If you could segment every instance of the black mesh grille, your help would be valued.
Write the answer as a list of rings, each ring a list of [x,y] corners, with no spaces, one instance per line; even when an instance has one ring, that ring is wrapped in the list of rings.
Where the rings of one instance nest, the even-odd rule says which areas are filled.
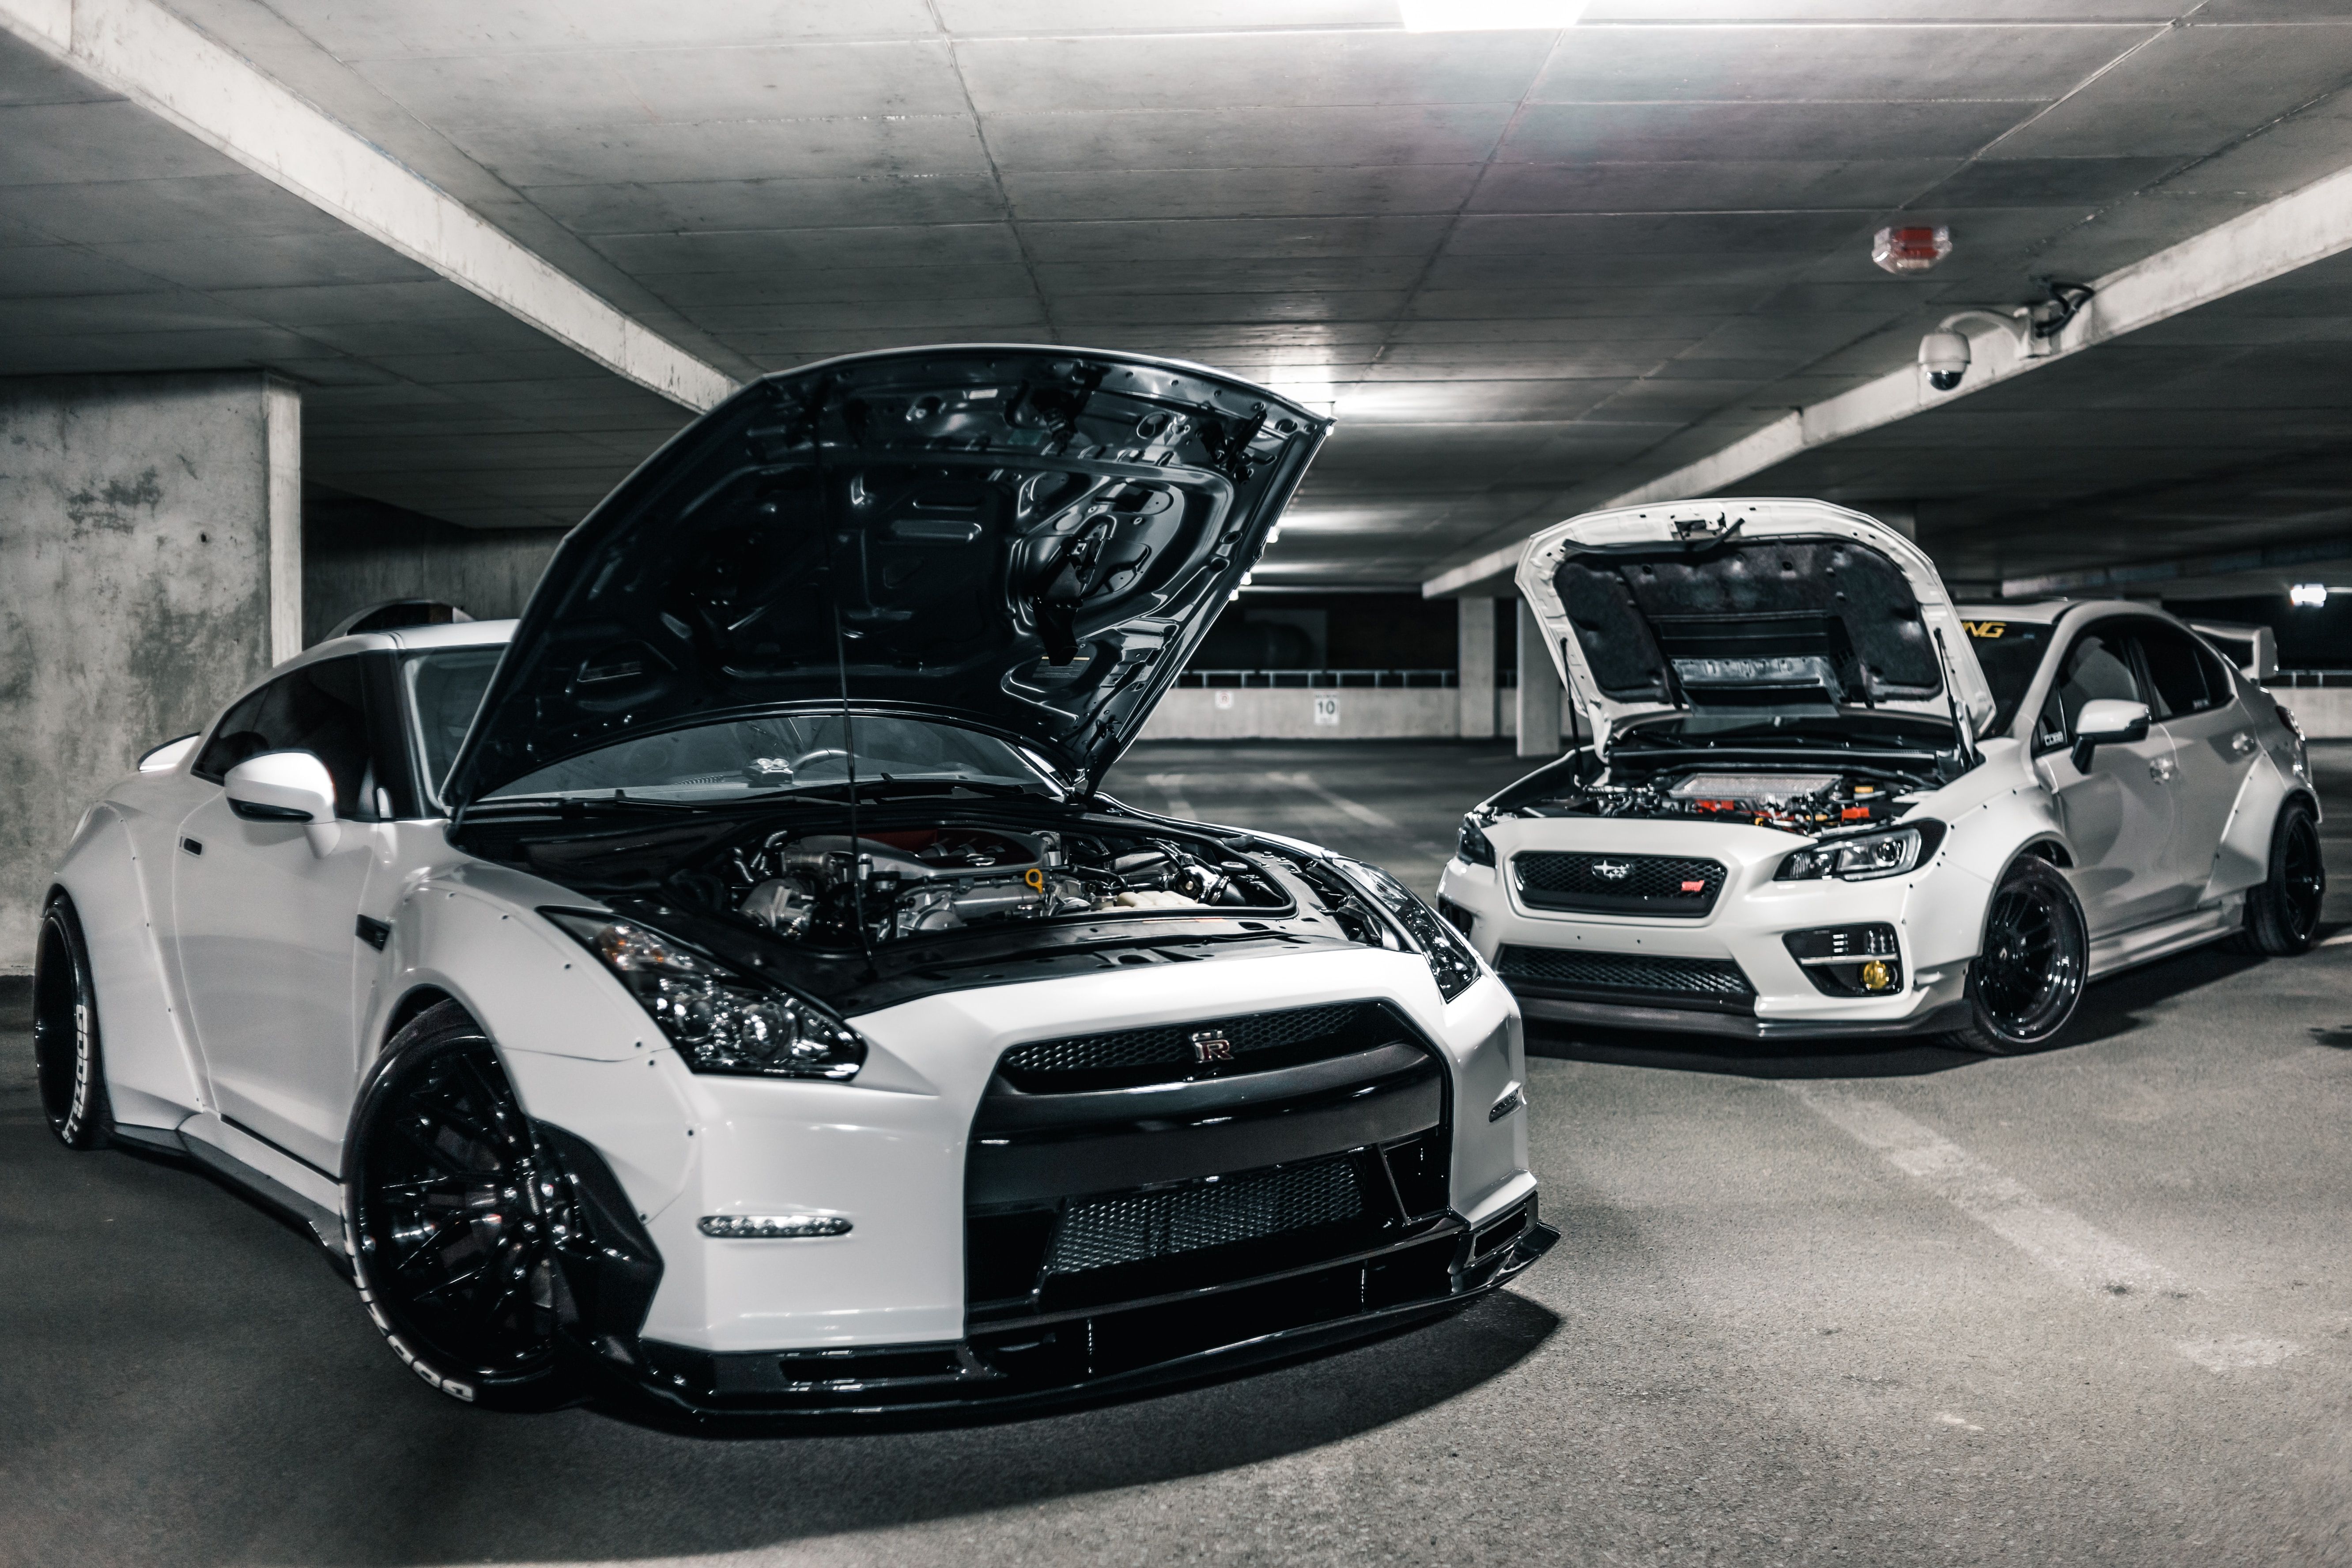
[[[1362,1215],[1363,1204],[1353,1160],[1343,1157],[1223,1177],[1173,1188],[1072,1204],[1065,1212],[1045,1260],[1047,1274],[1071,1274],[1265,1237],[1314,1226],[1349,1220]]]
[[[1755,991],[1736,962],[1505,945],[1498,952],[1496,968],[1506,981],[1530,981],[1568,990],[1615,994],[1626,1000],[1643,995],[1664,999],[1669,1004],[1685,999],[1720,1006],[1751,1005]]]
[[[1140,1070],[1145,1078],[1181,1078],[1207,1060],[1239,1059],[1254,1053],[1282,1052],[1286,1058],[1343,1054],[1402,1035],[1375,1003],[1353,1003],[1184,1023],[1054,1040],[1018,1047],[1003,1057],[1000,1068],[1024,1087],[1048,1087],[1036,1081],[1061,1075],[1135,1074]],[[1196,1048],[1195,1037],[1225,1044],[1205,1057]],[[1328,1042],[1329,1052],[1295,1049]]]
[[[1708,913],[1721,890],[1726,868],[1717,860],[1695,858],[1554,852],[1524,852],[1512,857],[1511,866],[1524,901],[1533,908],[1584,912],[1644,914],[1672,918],[1696,918]]]

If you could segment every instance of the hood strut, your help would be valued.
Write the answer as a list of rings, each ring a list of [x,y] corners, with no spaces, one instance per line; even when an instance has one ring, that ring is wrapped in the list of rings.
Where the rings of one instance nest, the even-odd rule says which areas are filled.
[[[878,978],[869,933],[864,917],[863,892],[870,859],[861,849],[855,712],[851,698],[835,550],[832,493],[823,444],[814,446],[812,465],[816,483],[818,518],[841,710],[844,722],[844,756],[848,795],[848,825],[852,862],[850,882],[853,918],[869,983]],[[829,377],[817,387],[812,400],[814,416],[820,416],[835,384]]]

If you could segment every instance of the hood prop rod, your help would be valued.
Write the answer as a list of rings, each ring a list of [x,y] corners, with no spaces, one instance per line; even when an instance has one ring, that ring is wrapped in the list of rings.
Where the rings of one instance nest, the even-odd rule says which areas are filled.
[[[1958,696],[1956,674],[1943,632],[1937,627],[1934,636],[1943,673],[1948,704],[1954,726],[1958,757],[1963,763],[1963,773],[1972,770],[1981,760],[1981,754],[1976,746],[1971,717]]]
[[[818,515],[845,737],[844,754],[847,779],[852,910],[856,937],[869,984],[880,979],[863,910],[863,889],[871,861],[861,847],[854,716],[846,669],[845,641],[841,615],[841,588],[834,555],[834,530],[829,477],[824,456],[823,413],[832,387],[830,380],[819,390],[809,409],[812,458],[818,492]]]

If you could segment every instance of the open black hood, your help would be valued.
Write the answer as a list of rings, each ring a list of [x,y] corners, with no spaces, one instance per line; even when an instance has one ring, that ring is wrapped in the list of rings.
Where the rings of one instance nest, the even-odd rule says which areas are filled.
[[[1024,743],[1082,787],[1091,786],[1129,742],[1256,558],[1329,424],[1258,387],[1198,366],[1129,354],[1050,347],[972,345],[862,354],[760,379],[690,426],[646,462],[564,540],[529,603],[442,794],[456,808],[538,769],[624,738],[769,713],[837,710],[845,680],[856,710],[953,721]]]

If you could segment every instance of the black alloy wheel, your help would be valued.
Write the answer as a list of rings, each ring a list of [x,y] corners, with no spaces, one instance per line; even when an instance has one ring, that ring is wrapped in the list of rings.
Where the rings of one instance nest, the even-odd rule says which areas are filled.
[[[2023,856],[2005,871],[1989,903],[1982,942],[1968,979],[1970,1023],[1949,1037],[1964,1048],[1989,1054],[2004,1054],[2045,1045],[2070,1022],[2085,985],[2088,945],[2085,921],[2070,887],[2057,869],[2036,856]]]
[[[69,1149],[87,1151],[108,1143],[113,1125],[104,1076],[95,984],[83,934],[73,903],[60,892],[46,905],[38,930],[34,989],[33,1034],[38,1089],[44,1115],[53,1134]]]
[[[396,1037],[355,1110],[345,1178],[346,1225],[355,1276],[370,1315],[396,1353],[428,1384],[462,1401],[509,1409],[546,1409],[566,1402],[570,1391],[560,1363],[556,1328],[565,1288],[557,1249],[576,1229],[566,1184],[521,1112],[488,1037],[453,1003],[429,1009]]]
[[[2279,957],[2307,952],[2315,940],[2324,901],[2326,876],[2316,820],[2307,802],[2298,797],[2283,804],[2273,826],[2266,881],[2248,892],[2243,945],[2257,952]]]

